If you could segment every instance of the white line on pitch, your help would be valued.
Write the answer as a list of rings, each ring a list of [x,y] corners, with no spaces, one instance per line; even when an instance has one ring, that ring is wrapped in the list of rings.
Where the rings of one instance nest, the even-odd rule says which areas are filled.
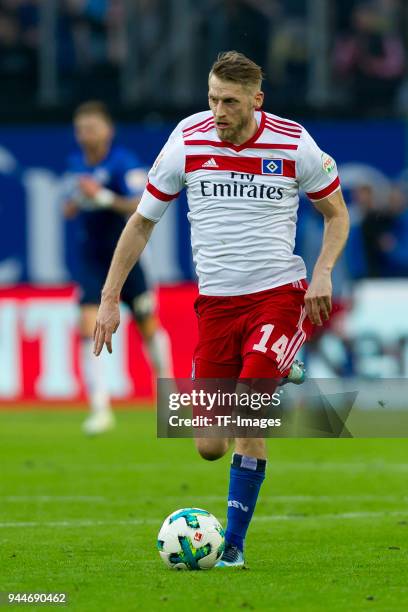
[[[408,463],[388,463],[385,461],[375,461],[342,463],[340,462],[306,462],[274,462],[273,457],[269,460],[269,469],[271,473],[290,471],[306,472],[311,471],[315,473],[336,471],[348,473],[350,472],[354,473],[369,472],[370,474],[378,472],[400,472],[404,473],[408,472]],[[174,469],[174,465],[170,463],[161,462],[159,463],[135,463],[113,464],[88,464],[85,469],[88,472],[135,472],[155,470],[158,472],[168,469]],[[10,469],[6,466],[1,470],[8,473],[15,472],[21,473],[27,469],[23,466],[14,466]],[[42,472],[49,472],[55,469],[40,464],[34,468],[35,473]],[[195,471],[200,470],[209,470],[208,465],[204,462],[196,462],[193,466]],[[84,471],[84,466],[80,465],[72,465],[68,467],[70,472]],[[192,466],[190,462],[188,466],[190,470]]]
[[[408,496],[384,495],[378,495],[372,494],[370,495],[276,495],[262,496],[262,501],[266,502],[284,503],[325,502],[329,503],[333,502],[352,501],[362,502],[366,501],[399,502],[408,502]],[[113,500],[100,496],[90,496],[74,495],[70,496],[36,495],[31,496],[27,495],[22,496],[14,495],[0,496],[0,502],[19,503],[36,503],[73,502],[98,503],[115,506],[120,505],[138,503],[137,498],[122,498]],[[195,494],[194,496],[200,502],[222,502],[226,500],[226,495],[209,495],[203,496]],[[175,495],[162,495],[161,500],[175,500],[175,501],[192,497],[192,494],[186,492]]]
[[[328,503],[335,502],[347,502],[351,501],[362,502],[366,501],[399,502],[408,502],[408,496],[384,495],[378,495],[373,494],[369,495],[276,495],[262,496],[262,501],[266,502],[285,503],[324,502]],[[139,502],[136,498],[122,498],[113,500],[100,496],[95,496],[69,495],[71,496],[35,495],[31,496],[27,495],[10,495],[8,496],[0,496],[0,502],[17,503],[53,503],[59,502],[66,503],[73,502],[96,503],[116,506],[127,504],[135,504]],[[226,495],[209,495],[203,496],[195,494],[194,496],[199,503],[206,502],[222,502],[226,500]],[[161,500],[173,500],[190,499],[193,494],[186,492],[175,495],[162,495]]]
[[[7,502],[22,502],[20,503],[29,502],[75,502],[96,502],[98,503],[107,501],[105,497],[99,496],[74,496],[76,495],[68,496],[37,495],[30,496],[28,495],[10,495],[8,496],[0,496],[0,501]]]
[[[408,519],[408,510],[401,511],[372,511],[352,512],[323,514],[303,515],[284,515],[280,516],[276,515],[265,515],[255,516],[253,520],[261,522],[265,522],[277,520],[302,520],[313,519],[317,520],[326,519],[331,520],[342,519],[353,519],[372,518],[391,517],[406,516]]]
[[[0,522],[0,528],[13,528],[24,527],[28,528],[35,527],[94,527],[114,525],[131,525],[154,524],[160,524],[160,519],[155,520],[153,519],[131,519],[111,521],[107,520],[81,519],[70,519],[72,520],[48,521],[16,521]]]
[[[354,463],[318,462],[288,462],[274,463],[272,458],[269,463],[272,471],[284,470],[307,471],[313,471],[317,473],[320,471],[326,472],[327,471],[352,472],[408,472],[408,463],[392,463],[372,461]]]
[[[371,495],[276,495],[262,496],[261,499],[264,502],[286,503],[285,502],[293,503],[316,502],[338,502],[347,501],[368,502],[372,501],[391,502],[404,502],[408,503],[408,496],[382,495],[376,495]],[[217,495],[211,495],[207,496],[193,495],[200,502],[225,501],[227,496]],[[161,500],[173,500],[191,498],[193,494],[183,493],[176,496],[161,496]]]
[[[47,527],[68,527],[76,528],[83,527],[120,526],[155,525],[160,525],[162,519],[135,519],[113,520],[73,519],[72,520],[50,521],[16,521],[0,522],[0,528],[24,528]],[[356,512],[304,515],[266,515],[256,516],[252,519],[256,522],[262,522],[302,520],[333,520],[375,518],[408,516],[408,511],[399,511]]]

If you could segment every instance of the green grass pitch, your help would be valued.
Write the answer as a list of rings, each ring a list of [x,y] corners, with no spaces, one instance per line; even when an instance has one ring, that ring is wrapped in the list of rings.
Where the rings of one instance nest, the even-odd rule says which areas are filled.
[[[163,518],[175,509],[193,505],[210,510],[225,524],[229,456],[210,464],[197,456],[191,440],[156,440],[154,411],[118,411],[118,426],[111,434],[87,440],[79,430],[84,414],[79,411],[9,411],[0,411],[0,592],[68,592],[68,609],[83,611],[131,611],[238,610],[311,611],[406,611],[408,607],[408,544],[407,441],[402,439],[374,440],[270,440],[268,471],[246,547],[248,570],[193,572],[174,572],[165,568],[156,550],[156,537]]]

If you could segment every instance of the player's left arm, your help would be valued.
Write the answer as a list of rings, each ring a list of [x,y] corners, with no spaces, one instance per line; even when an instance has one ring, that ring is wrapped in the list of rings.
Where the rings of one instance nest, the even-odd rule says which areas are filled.
[[[306,311],[312,323],[321,326],[323,321],[328,321],[332,307],[332,287],[331,276],[333,268],[345,245],[349,234],[349,214],[340,188],[328,196],[314,202],[314,207],[324,216],[324,231],[321,251],[314,267],[311,281],[305,296],[305,303]]]
[[[129,196],[120,195],[111,190],[100,185],[96,180],[89,176],[82,176],[79,180],[79,186],[81,191],[86,198],[93,201],[98,208],[108,208],[124,215],[131,215],[136,210],[141,198],[141,195],[127,195]]]

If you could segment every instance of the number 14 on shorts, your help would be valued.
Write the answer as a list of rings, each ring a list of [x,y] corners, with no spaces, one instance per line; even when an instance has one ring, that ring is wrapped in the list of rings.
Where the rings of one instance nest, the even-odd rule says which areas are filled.
[[[284,356],[289,342],[289,338],[284,334],[280,336],[280,338],[275,341],[272,346],[268,349],[267,345],[270,338],[275,327],[273,324],[265,324],[260,328],[261,336],[260,341],[253,345],[252,350],[259,351],[266,354],[269,349],[276,354],[276,359],[277,363],[281,362]]]

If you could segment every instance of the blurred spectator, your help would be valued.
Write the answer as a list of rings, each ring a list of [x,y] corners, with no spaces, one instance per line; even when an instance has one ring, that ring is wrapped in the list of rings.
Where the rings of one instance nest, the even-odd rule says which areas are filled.
[[[383,255],[387,276],[396,277],[408,277],[408,248],[407,244],[408,234],[408,206],[405,192],[396,185],[392,190],[390,196],[389,205],[387,210],[388,218],[386,226],[379,236],[379,247]]]
[[[293,1],[282,3],[279,17],[276,21],[275,28],[269,44],[269,55],[267,65],[267,77],[273,87],[273,96],[275,103],[286,104],[296,104],[298,100],[305,104],[309,54],[307,40],[307,22],[306,18],[307,4],[305,0]]]
[[[194,4],[196,14],[200,16],[197,29],[197,64],[196,69],[198,73],[197,86],[197,93],[201,92],[200,97],[208,79],[208,69],[221,51],[234,49],[247,55],[261,66],[266,67],[271,29],[273,23],[280,10],[280,0],[197,0]]]
[[[375,191],[372,185],[368,184],[362,184],[353,190],[352,199],[350,206],[352,213],[352,225],[360,231],[361,235],[364,252],[365,266],[365,277],[379,277],[383,275],[384,264],[380,244],[382,234],[388,229],[388,214],[378,206],[376,199]]]
[[[2,73],[8,73],[19,69],[21,64],[21,59],[19,58],[20,42],[20,25],[16,16],[1,8],[0,9],[0,68]]]
[[[68,18],[70,22],[75,51],[77,68],[81,71],[85,70],[94,65],[103,64],[107,62],[106,36],[107,32],[108,0],[66,0],[64,16]]]
[[[398,3],[382,2],[363,2],[358,4],[352,13],[351,26],[351,31],[344,33],[338,37],[334,52],[334,64],[337,75],[348,82],[352,105],[356,108],[362,105],[371,111],[383,111],[391,107],[403,76],[405,64],[405,53],[402,37],[397,29],[393,19]]]
[[[117,90],[118,68],[124,58],[125,48],[123,5],[122,0],[65,0],[60,12],[58,44],[59,48],[59,66],[63,71],[61,75],[69,78],[69,91],[74,99],[81,99],[95,96],[109,98]]]
[[[250,57],[261,66],[265,66],[267,57],[268,44],[270,33],[270,21],[279,5],[273,0],[223,0],[224,8],[226,15],[226,24],[225,37],[222,43],[223,47],[222,50],[235,49]]]
[[[34,96],[37,81],[36,68],[36,48],[38,44],[38,7],[35,0],[0,0],[0,72],[2,81],[3,91],[7,91],[9,100],[13,100],[13,97],[22,97],[29,99]]]
[[[386,202],[377,202],[376,193],[372,185],[363,184],[353,191],[350,207],[352,226],[354,230],[354,238],[359,232],[361,236],[364,254],[364,264],[361,276],[370,278],[391,277],[408,277],[408,250],[407,246],[408,226],[408,211],[406,195],[402,189],[396,184],[390,191]],[[353,259],[358,251],[354,242],[352,230],[348,247],[352,252]],[[350,270],[353,270],[353,262],[349,260]]]

